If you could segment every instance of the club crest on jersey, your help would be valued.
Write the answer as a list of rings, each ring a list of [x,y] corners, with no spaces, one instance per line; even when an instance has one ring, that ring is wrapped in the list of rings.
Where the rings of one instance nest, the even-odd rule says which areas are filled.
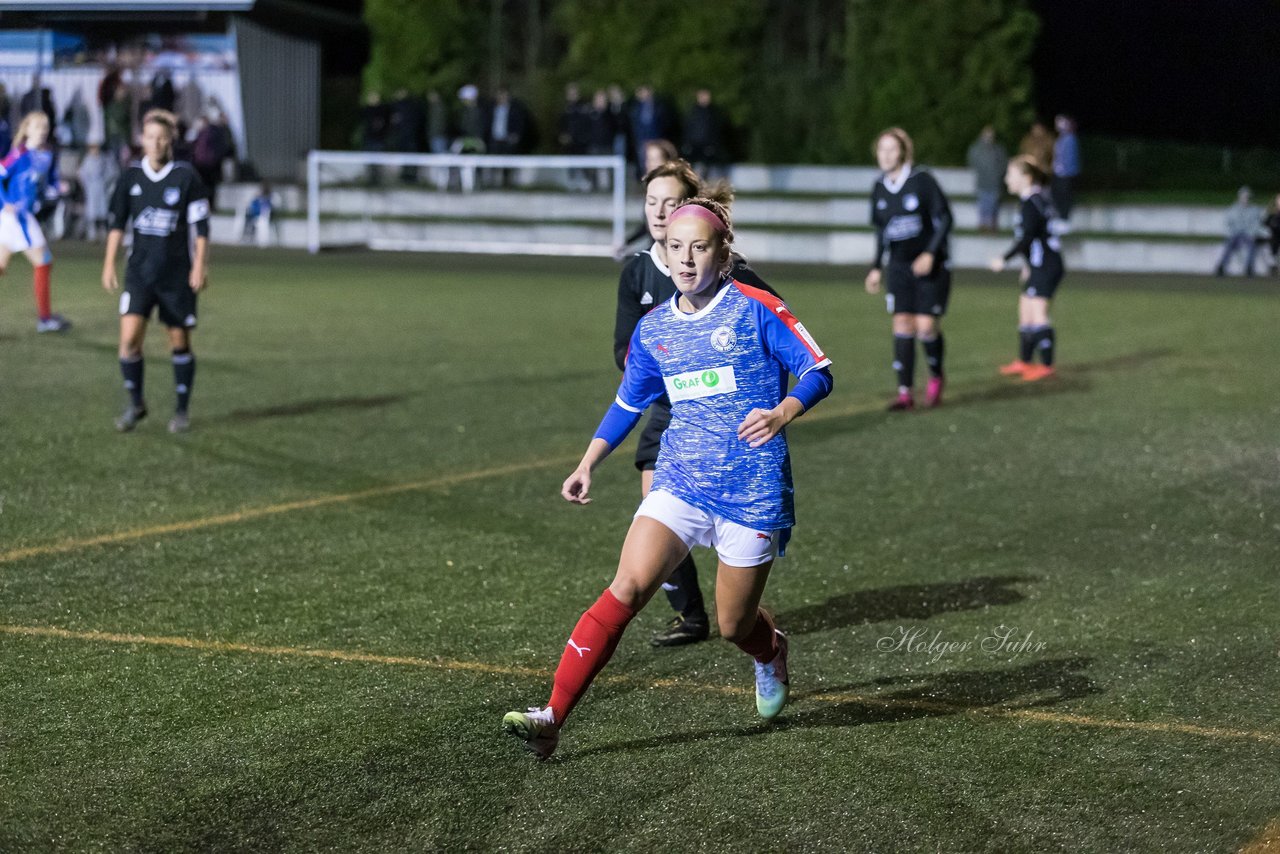
[[[177,204],[180,198],[180,189],[175,187],[165,188],[163,195],[163,200],[166,205],[172,206]]]
[[[913,211],[917,209],[919,205],[919,198],[914,194],[908,194],[904,196],[903,204],[905,209],[909,211]]]
[[[719,352],[724,353],[730,353],[736,346],[736,335],[733,329],[726,325],[718,328],[710,334],[710,342],[713,348]]]

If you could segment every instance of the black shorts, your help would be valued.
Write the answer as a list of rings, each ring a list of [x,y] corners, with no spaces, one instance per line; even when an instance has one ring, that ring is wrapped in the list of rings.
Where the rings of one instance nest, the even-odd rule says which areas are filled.
[[[908,264],[891,263],[887,269],[886,305],[889,314],[914,314],[941,317],[946,313],[951,284],[951,271],[945,266],[939,266],[930,277],[920,277],[915,275]]]
[[[1039,297],[1047,299],[1052,299],[1064,275],[1064,269],[1061,263],[1055,264],[1048,263],[1038,268],[1032,268],[1028,278],[1023,287],[1023,294],[1030,297]]]
[[[190,288],[189,275],[185,272],[180,276],[170,276],[158,282],[138,283],[134,277],[127,277],[124,291],[121,296],[119,314],[133,314],[148,318],[157,307],[159,320],[170,328],[194,328],[197,324],[197,293]]]
[[[641,432],[637,449],[635,463],[637,469],[642,471],[655,469],[659,453],[661,436],[670,424],[671,416],[670,406],[665,397],[651,405],[649,418]]]

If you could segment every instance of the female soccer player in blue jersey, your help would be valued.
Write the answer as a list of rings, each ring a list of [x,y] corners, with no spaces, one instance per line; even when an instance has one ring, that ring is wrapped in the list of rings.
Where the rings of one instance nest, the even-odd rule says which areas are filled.
[[[647,250],[635,253],[625,264],[619,279],[614,338],[614,355],[619,369],[623,370],[633,334],[644,315],[677,293],[666,259],[665,238],[668,218],[682,200],[701,195],[715,199],[727,208],[733,199],[731,189],[722,184],[708,191],[687,161],[677,158],[658,163],[646,173],[643,182],[645,193],[645,222],[653,244]],[[650,640],[655,647],[676,646],[705,640],[709,635],[709,620],[699,586],[696,566],[691,553],[678,566],[663,586],[668,602],[676,613],[666,627]],[[641,474],[641,495],[646,496],[650,489],[658,457],[661,437],[671,420],[671,404],[664,395],[653,402],[638,442],[635,463]],[[731,257],[731,274],[734,280],[774,293],[735,252]]]
[[[60,332],[70,327],[70,322],[51,310],[51,267],[53,258],[34,212],[50,192],[57,194],[59,184],[54,153],[47,143],[50,131],[49,117],[41,111],[33,111],[22,119],[14,136],[12,149],[0,164],[0,185],[3,207],[0,211],[0,275],[4,274],[13,253],[19,252],[25,255],[33,267],[33,288],[37,309],[37,332]]]
[[[1065,273],[1060,241],[1062,226],[1051,197],[1045,189],[1048,176],[1030,157],[1020,156],[1011,161],[1007,167],[1005,182],[1009,192],[1021,199],[1013,246],[1002,256],[992,259],[991,270],[1001,272],[1009,261],[1020,255],[1026,260],[1021,273],[1023,290],[1019,300],[1019,355],[1014,361],[1000,367],[1000,373],[1009,376],[1019,376],[1025,381],[1037,381],[1054,375],[1055,331],[1049,317],[1050,304]],[[1034,364],[1035,353],[1040,355],[1041,364]]]
[[[697,198],[683,204],[667,218],[665,248],[677,294],[643,317],[633,334],[621,387],[577,468],[563,483],[562,496],[571,503],[588,504],[593,469],[627,436],[649,404],[665,393],[671,401],[672,422],[663,435],[651,490],[641,503],[625,540],[614,580],[574,627],[555,674],[551,698],[545,707],[506,714],[502,725],[542,759],[557,747],[561,726],[610,657],[626,627],[695,544],[715,547],[719,557],[716,592],[719,633],[755,659],[757,712],[767,720],[780,713],[789,693],[787,640],[759,604],[771,568],[794,524],[793,489],[784,427],[828,395],[833,384],[826,355],[782,301],[768,292],[739,283],[730,274],[732,234],[727,209],[711,199]],[[790,394],[785,390],[788,373],[800,378]]]

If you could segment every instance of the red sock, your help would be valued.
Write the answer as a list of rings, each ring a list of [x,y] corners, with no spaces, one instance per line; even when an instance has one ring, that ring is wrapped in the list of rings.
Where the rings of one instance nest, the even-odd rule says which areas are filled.
[[[572,633],[555,674],[552,693],[548,705],[552,708],[555,721],[562,724],[612,655],[626,627],[636,612],[619,601],[607,588],[596,602],[583,614]]]
[[[740,641],[736,642],[737,646],[762,664],[772,661],[779,651],[777,641],[775,626],[771,617],[765,610],[759,608],[755,625],[749,634]]]
[[[51,264],[45,264],[34,267],[34,282],[33,287],[38,316],[42,320],[49,318],[52,314],[50,289],[51,283]]]

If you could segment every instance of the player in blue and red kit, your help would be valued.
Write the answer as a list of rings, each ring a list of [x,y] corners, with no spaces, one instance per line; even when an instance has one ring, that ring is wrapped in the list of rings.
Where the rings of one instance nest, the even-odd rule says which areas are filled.
[[[666,262],[665,237],[667,218],[683,200],[697,196],[713,198],[727,208],[732,203],[732,191],[724,183],[708,189],[686,161],[676,158],[656,165],[644,176],[646,228],[653,242],[648,250],[634,254],[624,266],[619,282],[614,339],[614,356],[619,369],[625,371],[626,358],[635,329],[645,314],[677,293]],[[663,630],[654,635],[650,643],[656,647],[676,646],[705,640],[709,635],[709,621],[698,580],[696,565],[690,553],[664,583],[663,589],[675,615]],[[658,456],[661,437],[671,420],[670,404],[664,394],[649,407],[650,416],[640,433],[634,462],[641,473],[641,495],[646,496],[650,490]],[[776,294],[751,268],[741,256],[735,253],[731,256],[733,280]]]
[[[72,324],[63,317],[51,311],[51,267],[53,259],[35,212],[51,196],[57,197],[59,186],[55,155],[47,143],[50,131],[49,119],[42,111],[28,113],[22,120],[15,135],[12,149],[0,164],[0,196],[4,204],[0,212],[0,274],[4,274],[13,253],[19,252],[25,255],[33,267],[33,288],[37,310],[37,332],[58,332],[66,330]]]
[[[564,481],[562,496],[573,503],[588,504],[592,470],[628,435],[648,405],[665,393],[671,402],[671,424],[663,434],[651,490],[642,501],[625,540],[614,580],[574,627],[556,671],[548,705],[505,715],[502,726],[542,759],[557,747],[561,726],[611,656],[627,625],[695,545],[715,547],[719,560],[715,587],[719,633],[755,659],[757,712],[767,720],[781,713],[789,692],[787,640],[759,604],[771,568],[794,524],[793,490],[785,426],[829,394],[832,384],[828,358],[780,298],[734,280],[730,274],[732,234],[726,209],[715,201],[699,198],[685,203],[667,218],[666,256],[677,293],[642,318],[632,338],[621,387],[576,470]],[[790,394],[786,389],[788,373],[800,378]]]

